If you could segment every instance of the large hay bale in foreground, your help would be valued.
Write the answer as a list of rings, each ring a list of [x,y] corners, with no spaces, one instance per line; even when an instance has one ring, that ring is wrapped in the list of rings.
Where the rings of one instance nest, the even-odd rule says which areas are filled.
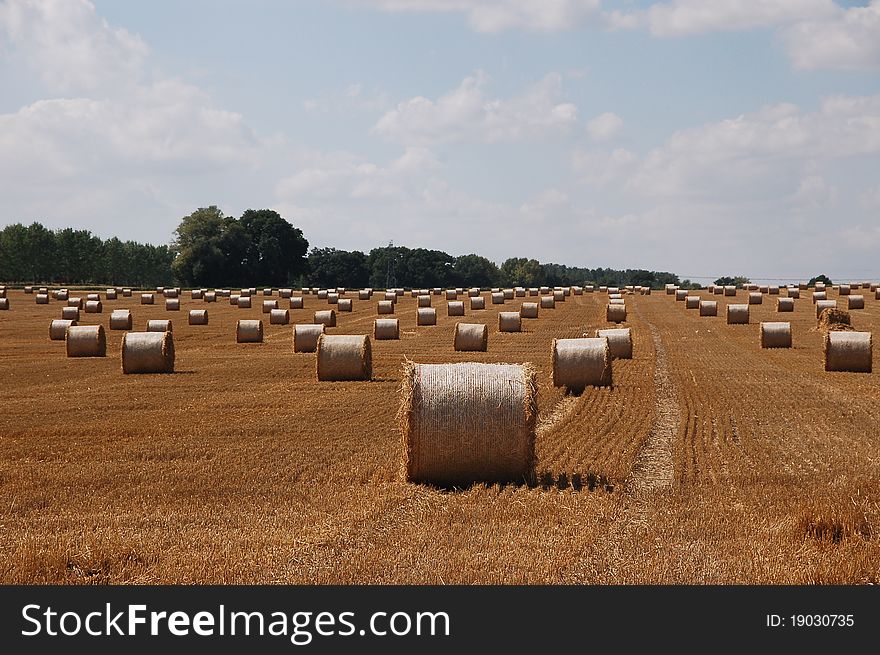
[[[66,335],[66,349],[67,357],[102,357],[106,356],[106,338],[103,326],[99,325],[80,326],[76,325],[72,325],[67,328]]]
[[[538,303],[532,302],[523,302],[521,306],[520,314],[522,318],[535,319],[539,318],[539,307]]]
[[[761,322],[760,327],[760,343],[762,348],[790,348],[792,344],[791,324],[788,322]]]
[[[371,339],[366,335],[332,335],[322,334],[318,339],[317,345],[316,372],[318,381],[353,381],[370,380],[372,376]]]
[[[848,297],[848,310],[864,309],[864,296],[860,294],[853,294]]]
[[[436,309],[429,307],[417,308],[417,326],[427,326],[436,325]]]
[[[794,302],[794,297],[789,296],[777,299],[776,312],[793,312],[795,307]]]
[[[728,304],[726,308],[726,320],[727,324],[749,324],[749,304]]]
[[[189,325],[207,325],[209,321],[208,310],[203,309],[201,310],[189,310],[188,321]]]
[[[447,316],[464,316],[465,312],[464,301],[449,301],[447,304]]]
[[[275,325],[285,325],[289,324],[289,310],[285,309],[272,309],[270,312],[270,324]]]
[[[598,329],[595,337],[604,338],[608,340],[610,354],[612,359],[632,359],[633,345],[631,330],[630,328],[612,328],[608,329]]]
[[[159,332],[172,331],[172,324],[171,320],[162,319],[160,320],[148,320],[146,326],[146,332]]]
[[[473,312],[473,310],[485,310],[485,298],[481,296],[479,297],[470,297],[470,308]]]
[[[699,316],[717,316],[717,301],[711,301],[705,300],[700,302],[699,311]]]
[[[399,321],[396,317],[391,319],[375,319],[374,324],[374,339],[379,340],[395,340],[399,339]]]
[[[824,347],[825,371],[872,372],[872,332],[858,332],[830,331],[825,334]]]
[[[520,312],[516,311],[517,312],[499,312],[498,318],[499,320],[499,332],[521,332],[522,328],[522,324]]]
[[[610,386],[612,382],[611,354],[608,341],[605,337],[586,338],[554,339],[551,348],[553,386],[565,387],[573,391],[580,391],[589,386]]]
[[[314,323],[323,323],[327,327],[336,327],[336,311],[331,309],[332,310],[320,310],[315,312],[313,320]]]
[[[383,300],[377,302],[377,312],[379,315],[388,314],[394,314],[394,303],[390,300]]]
[[[453,347],[455,351],[486,351],[488,343],[488,326],[484,324],[464,323],[458,322],[455,327]]]
[[[80,310],[76,307],[63,307],[62,312],[61,319],[66,320],[71,320],[78,321],[80,318]]]
[[[535,427],[537,415],[537,388],[535,371],[530,365],[466,363],[454,364],[419,364],[407,362],[404,366],[400,408],[398,416],[404,441],[406,480],[413,482],[431,483],[447,486],[462,486],[475,483],[531,482],[534,478],[535,456]]]
[[[310,353],[316,351],[319,337],[325,332],[325,328],[324,324],[298,324],[294,326],[293,335],[293,342],[294,352],[306,352]]]
[[[625,304],[609,304],[606,307],[606,321],[616,323],[625,322],[627,317],[627,312]]]
[[[111,312],[109,324],[111,330],[132,330],[133,320],[130,310],[124,309],[118,309]]]
[[[70,319],[56,319],[51,321],[49,329],[49,336],[50,340],[64,340],[66,336],[66,332],[69,327],[77,325],[77,321]]]
[[[263,341],[263,320],[252,320],[242,319],[237,321],[236,328],[236,343],[259,343]]]
[[[174,373],[175,356],[172,332],[159,333],[153,332],[127,332],[122,338],[122,370],[124,374],[141,373]]]

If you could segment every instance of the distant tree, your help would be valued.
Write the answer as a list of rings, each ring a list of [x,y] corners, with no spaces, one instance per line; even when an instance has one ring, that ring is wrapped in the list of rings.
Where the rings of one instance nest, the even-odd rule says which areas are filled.
[[[239,234],[240,239],[230,239],[228,233],[235,222],[234,218],[225,216],[219,208],[213,205],[205,208],[200,208],[182,219],[175,232],[176,237],[175,246],[178,253],[173,265],[174,276],[184,285],[217,287],[227,283],[239,282],[242,257],[244,253],[243,233]],[[230,252],[230,246],[234,246],[236,251]]]
[[[688,279],[682,279],[679,285],[680,288],[690,290],[698,290],[702,289],[702,285],[695,283]]]
[[[728,276],[718,278],[714,282],[714,284],[720,286],[734,286],[741,287],[745,284],[749,284],[751,282],[748,277],[740,276],[736,276],[732,277]]]
[[[821,282],[828,286],[833,286],[832,280],[828,276],[821,274],[810,279],[807,286],[814,286],[817,282]]]
[[[293,226],[274,210],[266,209],[257,210],[249,209],[241,216],[240,223],[246,235],[245,257],[243,263],[244,273],[249,285],[257,283],[274,286],[283,286],[305,272],[307,266],[305,257],[308,250],[308,243],[301,230]]]
[[[451,285],[456,276],[454,267],[455,259],[445,252],[420,248],[412,249],[400,246],[388,246],[371,250],[367,258],[367,265],[370,271],[370,287],[385,288],[388,283],[388,274],[392,261],[397,286],[403,287],[426,288]]]
[[[520,286],[533,287],[540,284],[543,278],[544,270],[539,262],[535,259],[519,258],[509,258],[503,262],[500,269],[504,286]]]
[[[306,279],[309,285],[324,287],[346,286],[351,287],[365,287],[370,285],[370,271],[367,265],[367,256],[363,252],[339,250],[331,248],[313,249],[308,256],[308,271]]]
[[[479,287],[493,287],[503,284],[500,271],[497,265],[487,258],[474,254],[456,256],[453,268],[454,285],[458,286]]]

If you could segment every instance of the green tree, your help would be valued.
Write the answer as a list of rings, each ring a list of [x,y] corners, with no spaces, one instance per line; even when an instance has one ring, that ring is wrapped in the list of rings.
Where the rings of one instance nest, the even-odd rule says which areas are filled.
[[[370,270],[367,265],[367,255],[359,251],[348,251],[331,248],[313,249],[308,256],[308,284],[313,286],[328,287],[346,286],[353,287],[365,287],[370,285]]]
[[[745,284],[749,284],[751,282],[748,277],[740,276],[723,276],[714,281],[714,285],[725,286],[734,286],[741,287]]]
[[[544,276],[544,270],[540,263],[536,259],[518,258],[509,258],[502,263],[500,270],[502,276],[503,284],[507,286],[521,286],[532,287],[540,284]]]
[[[823,283],[828,286],[833,286],[833,281],[827,276],[822,274],[809,279],[808,286],[812,287],[818,282]]]
[[[493,287],[503,284],[500,270],[496,264],[487,258],[474,254],[467,254],[455,258],[453,269],[454,284],[458,286]]]
[[[308,242],[304,237],[302,231],[292,225],[274,210],[266,209],[257,210],[249,209],[241,216],[240,223],[245,232],[247,246],[243,263],[245,273],[250,284],[258,283],[274,286],[283,286],[307,271],[306,254],[308,250]]]

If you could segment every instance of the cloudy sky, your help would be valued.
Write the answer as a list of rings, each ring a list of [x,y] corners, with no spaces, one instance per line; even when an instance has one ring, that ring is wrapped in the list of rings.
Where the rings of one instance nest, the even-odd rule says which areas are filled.
[[[654,268],[692,277],[744,274],[756,279],[799,279],[823,272],[839,278],[880,279],[880,3],[813,0],[296,0],[154,0],[140,3],[103,0],[2,0],[0,12],[0,223],[38,221],[155,243],[169,243],[181,216],[213,203],[234,216],[249,208],[272,207],[303,230],[312,245],[366,250],[390,242],[462,254],[476,251],[497,261],[520,255],[569,265]]]

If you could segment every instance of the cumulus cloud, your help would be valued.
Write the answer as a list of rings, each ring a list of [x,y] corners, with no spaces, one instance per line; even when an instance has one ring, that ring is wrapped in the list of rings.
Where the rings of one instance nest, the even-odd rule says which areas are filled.
[[[622,119],[614,113],[606,112],[594,118],[587,123],[587,130],[588,134],[593,141],[607,141],[615,138],[621,132],[624,123]]]
[[[835,11],[831,16],[794,23],[782,30],[781,37],[796,69],[880,70],[880,0],[874,0],[867,6]]]
[[[519,95],[508,99],[490,98],[485,91],[490,78],[483,72],[478,71],[464,79],[457,88],[435,100],[419,96],[403,102],[380,118],[373,128],[374,133],[394,141],[411,144],[427,144],[457,141],[493,142],[518,140],[567,130],[577,121],[577,109],[574,104],[561,101],[561,74],[550,73]]]

